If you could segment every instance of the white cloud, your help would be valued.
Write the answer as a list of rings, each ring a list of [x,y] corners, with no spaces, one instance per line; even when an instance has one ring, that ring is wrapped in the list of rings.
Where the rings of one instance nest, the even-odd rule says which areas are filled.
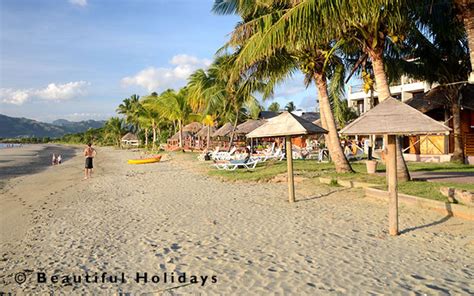
[[[122,86],[127,86],[136,85],[145,88],[150,92],[164,90],[168,88],[175,88],[184,85],[189,75],[199,68],[207,68],[211,63],[211,61],[207,59],[200,59],[194,56],[183,54],[173,56],[169,63],[175,67],[149,67],[142,70],[133,76],[124,77],[121,81]]]
[[[6,103],[10,104],[21,105],[29,99],[30,95],[30,90],[17,90],[6,88],[0,88],[0,101]]]
[[[86,94],[86,90],[90,83],[85,81],[78,81],[62,84],[50,83],[48,86],[42,89],[22,89],[0,88],[0,102],[6,103],[10,104],[21,105],[30,100],[34,98],[40,98],[38,99],[57,101],[68,100]]]
[[[83,81],[78,81],[76,82],[71,82],[63,84],[59,84],[51,83],[45,88],[37,91],[36,95],[43,99],[48,100],[54,100],[58,101],[61,100],[66,100],[83,95],[84,95],[86,91],[86,87],[90,85],[90,83]]]
[[[69,1],[71,4],[79,6],[84,7],[88,4],[87,1],[88,0],[69,0]]]

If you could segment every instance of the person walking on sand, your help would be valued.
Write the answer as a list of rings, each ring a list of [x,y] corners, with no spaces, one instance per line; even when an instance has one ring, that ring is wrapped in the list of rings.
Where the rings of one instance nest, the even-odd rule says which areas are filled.
[[[84,173],[85,173],[84,179],[87,179],[91,177],[91,175],[93,167],[93,159],[96,155],[97,153],[95,149],[93,148],[91,143],[89,143],[85,149],[84,151],[85,161],[85,169]]]
[[[54,166],[56,163],[56,156],[53,152],[52,159],[52,165]]]

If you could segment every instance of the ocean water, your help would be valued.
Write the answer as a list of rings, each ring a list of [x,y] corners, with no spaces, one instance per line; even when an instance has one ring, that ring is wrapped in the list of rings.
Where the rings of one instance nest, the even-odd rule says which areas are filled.
[[[20,147],[23,145],[21,144],[5,143],[0,143],[0,149],[9,148],[13,148]]]

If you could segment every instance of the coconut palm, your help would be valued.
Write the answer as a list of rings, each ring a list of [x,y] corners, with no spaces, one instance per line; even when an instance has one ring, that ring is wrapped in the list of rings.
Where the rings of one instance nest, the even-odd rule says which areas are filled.
[[[159,107],[159,102],[160,98],[157,93],[153,93],[146,97],[142,98],[141,102],[142,108],[143,106],[142,112],[142,116],[148,126],[148,127],[152,129],[152,148],[155,149],[157,140],[157,136],[160,137],[161,131],[159,126],[165,122],[163,116],[160,116]]]
[[[280,110],[280,104],[279,106],[278,102],[274,102],[270,104],[267,109],[268,111],[277,112]]]
[[[453,160],[463,160],[463,146],[461,132],[461,108],[459,100],[459,90],[464,85],[456,82],[464,81],[470,71],[468,45],[462,22],[455,17],[456,11],[450,2],[438,0],[425,0],[411,10],[411,14],[414,24],[408,32],[406,41],[400,52],[401,56],[416,56],[415,60],[408,62],[400,58],[400,56],[395,56],[393,61],[388,61],[394,77],[401,72],[415,78],[425,80],[431,83],[439,83],[446,91],[447,96],[445,103],[446,108],[450,109],[453,117],[453,125],[454,143]]]
[[[109,139],[113,142],[116,147],[120,146],[121,137],[124,132],[123,127],[123,121],[121,118],[115,117],[110,117],[106,122],[104,126],[104,139],[108,141]]]
[[[296,110],[296,106],[293,101],[291,101],[287,103],[285,107],[285,110],[289,112],[295,111]]]
[[[141,109],[140,101],[140,97],[138,95],[134,94],[129,98],[124,99],[122,103],[118,106],[117,111],[120,114],[124,114],[126,123],[131,125],[132,127],[133,132],[137,132],[139,129],[139,116]]]
[[[187,98],[187,88],[182,88],[177,92],[171,89],[169,89],[160,94],[157,105],[156,106],[156,110],[164,117],[172,121],[176,122],[179,132],[179,147],[183,149],[183,125],[188,118],[191,112],[191,109],[188,103]]]
[[[322,29],[322,17],[307,6],[315,5],[317,1],[263,1],[256,3],[240,0],[229,1],[215,0],[214,11],[218,13],[235,13],[241,16],[244,22],[236,27],[232,35],[229,45],[239,48],[239,54],[235,64],[242,69],[255,72],[259,70],[276,81],[282,80],[299,69],[305,74],[305,85],[315,82],[318,89],[322,126],[330,132],[325,138],[337,172],[352,172],[352,168],[346,158],[341,147],[331,106],[331,101],[327,83],[328,77],[336,81],[343,77],[342,63],[333,53],[333,40]],[[308,28],[304,22],[314,22],[319,22],[320,26],[304,36],[298,36],[298,27]],[[331,96],[333,105],[341,102],[335,97],[338,92],[334,91]],[[268,63],[273,59],[280,60],[275,64]],[[288,20],[296,18],[296,23]],[[334,86],[330,90],[337,90]],[[303,28],[302,32],[308,33]]]
[[[471,71],[469,79],[470,83],[474,83],[474,0],[454,0],[454,3],[457,9],[457,17],[463,21],[465,30],[466,31],[469,50],[470,57]]]

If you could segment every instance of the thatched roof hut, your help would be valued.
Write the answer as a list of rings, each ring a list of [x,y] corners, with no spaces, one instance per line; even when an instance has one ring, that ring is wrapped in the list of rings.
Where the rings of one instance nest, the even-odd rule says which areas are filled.
[[[189,136],[191,136],[191,133],[187,131],[184,131],[183,129],[182,135],[183,139]],[[173,140],[179,140],[179,133],[180,135],[179,131],[173,135],[170,139]]]
[[[139,141],[138,137],[134,134],[130,132],[126,133],[121,139],[121,141],[122,145],[127,146],[137,146],[139,145]]]
[[[352,135],[407,135],[430,134],[448,133],[450,129],[443,124],[432,119],[412,107],[393,98],[388,98],[355,120],[340,131],[341,134]]]
[[[228,136],[232,133],[233,129],[233,125],[231,123],[227,123],[223,125],[223,126],[213,133],[211,137],[223,137]]]
[[[207,137],[209,128],[209,126],[203,126],[196,134],[197,137],[202,137],[200,138]],[[215,127],[210,127],[210,135],[213,135],[215,133],[216,129]]]
[[[236,134],[243,134],[243,135],[247,134],[251,132],[262,125],[267,121],[263,120],[256,120],[250,119],[245,122],[241,124],[236,127]]]
[[[183,132],[185,132],[196,133],[202,129],[203,125],[201,123],[197,122],[193,122],[188,124],[183,127]]]
[[[248,138],[274,137],[293,136],[298,136],[302,135],[315,134],[326,133],[327,131],[320,127],[308,121],[289,112],[283,112],[283,113],[262,125],[248,134],[247,135]]]

